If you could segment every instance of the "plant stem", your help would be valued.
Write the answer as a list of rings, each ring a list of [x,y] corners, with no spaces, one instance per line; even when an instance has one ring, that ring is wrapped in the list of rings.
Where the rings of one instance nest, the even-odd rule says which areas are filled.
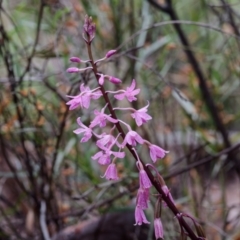
[[[160,183],[155,178],[149,169],[145,165],[141,159],[139,159],[139,160],[142,164],[152,184],[165,202],[169,208],[173,213],[176,217],[180,213],[173,202],[171,200],[168,195],[165,194]],[[118,119],[114,111],[111,103],[103,85],[98,84],[103,96],[106,103],[107,103],[107,107],[111,115],[114,119],[118,120]],[[94,74],[96,78],[97,82],[99,82],[99,77],[97,67],[94,61],[91,48],[91,44],[90,40],[87,44],[87,49],[91,65],[92,65]],[[181,219],[181,223],[188,235],[192,240],[197,240],[199,239],[182,217]],[[120,122],[116,122],[118,123],[115,123],[117,129],[121,135],[123,139],[124,139],[126,135],[120,124]],[[127,144],[126,145],[126,146],[131,153],[135,159],[137,162],[138,158],[131,145]]]

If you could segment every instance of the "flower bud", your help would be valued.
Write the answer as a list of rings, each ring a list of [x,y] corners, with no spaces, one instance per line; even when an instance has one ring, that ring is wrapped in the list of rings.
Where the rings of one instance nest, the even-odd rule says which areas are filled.
[[[156,240],[161,239],[163,239],[163,228],[162,223],[160,218],[155,218],[154,221],[154,227]]]
[[[109,58],[117,52],[117,50],[109,50],[105,56],[107,58]]]
[[[71,57],[70,60],[71,62],[80,63],[81,63],[81,59],[77,57]]]
[[[101,74],[99,80],[98,81],[100,85],[103,85],[104,83],[104,76],[105,75]]]
[[[90,41],[91,42],[95,36],[96,28],[95,23],[92,22],[92,17],[88,17],[86,14],[85,19],[85,20],[83,28],[83,33],[84,33],[88,36],[87,41]]]
[[[68,73],[75,73],[79,72],[79,68],[73,67],[69,68],[66,70]]]
[[[122,82],[120,79],[116,78],[111,76],[110,78],[109,76],[109,81],[115,84],[118,84]]]
[[[141,188],[146,189],[150,188],[152,185],[152,184],[145,170],[143,169],[141,170],[140,170],[139,174],[139,178],[140,186]]]

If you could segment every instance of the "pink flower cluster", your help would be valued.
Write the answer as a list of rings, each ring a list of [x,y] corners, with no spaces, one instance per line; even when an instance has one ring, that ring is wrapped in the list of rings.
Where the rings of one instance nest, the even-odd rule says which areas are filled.
[[[92,156],[92,160],[96,161],[101,165],[106,165],[106,173],[102,176],[109,180],[118,180],[117,165],[117,160],[125,158],[125,154],[124,150],[126,147],[134,151],[137,162],[136,162],[139,172],[139,187],[136,200],[135,219],[135,225],[140,225],[143,223],[149,223],[143,211],[148,208],[149,197],[152,184],[145,170],[142,162],[139,158],[136,148],[137,145],[146,145],[149,150],[149,155],[153,163],[165,156],[168,152],[144,139],[125,122],[117,117],[109,112],[115,111],[128,111],[138,127],[148,122],[152,117],[147,113],[148,111],[149,103],[144,107],[138,110],[130,107],[126,108],[121,108],[119,107],[113,108],[110,102],[106,102],[106,105],[101,110],[95,109],[93,112],[93,118],[88,126],[83,123],[80,117],[76,120],[80,128],[74,130],[74,134],[82,134],[81,142],[87,142],[93,137],[97,139],[96,145],[100,150]],[[67,96],[71,99],[65,104],[69,105],[69,109],[72,110],[79,107],[83,109],[89,109],[91,101],[98,99],[106,94],[112,94],[114,98],[120,101],[125,99],[130,103],[137,100],[136,96],[140,93],[140,89],[135,87],[137,86],[136,80],[133,79],[131,85],[125,89],[123,89],[116,91],[105,91],[103,87],[106,78],[111,84],[121,84],[122,81],[118,78],[100,73],[94,72],[98,79],[98,87],[92,90],[83,84],[80,85],[80,93],[75,96]],[[93,40],[95,33],[95,26],[90,19],[85,20],[83,37],[85,41],[89,43]],[[105,57],[94,62],[91,60],[84,61],[77,57],[71,57],[70,61],[74,63],[91,62],[92,66],[96,65],[98,62],[109,58],[116,54],[116,50],[111,50],[106,53]],[[93,67],[80,68],[72,67],[66,70],[70,73],[77,73],[90,70],[94,71]],[[160,221],[156,219],[154,224],[159,229],[154,229],[159,233],[156,235],[160,236],[162,231]],[[127,133],[120,132],[117,134],[118,125],[126,129]],[[102,133],[98,134],[100,128]],[[112,129],[108,127],[112,125]],[[119,140],[119,138],[123,138],[123,140]]]

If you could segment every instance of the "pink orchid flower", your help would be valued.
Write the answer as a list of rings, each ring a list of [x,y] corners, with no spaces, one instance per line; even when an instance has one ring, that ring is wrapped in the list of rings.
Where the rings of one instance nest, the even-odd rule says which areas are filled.
[[[162,158],[164,157],[166,153],[168,153],[170,152],[163,149],[156,145],[150,144],[149,147],[150,152],[150,156],[153,162],[155,163],[158,158]]]
[[[141,207],[137,205],[135,209],[135,222],[137,222],[133,225],[142,225],[142,223],[149,224],[151,223],[146,219],[145,213],[144,215],[143,209],[139,208]]]
[[[83,138],[82,136],[81,142],[87,142],[92,136],[92,129],[91,129],[86,126],[81,122],[81,118],[79,117],[77,120],[77,122],[80,127],[80,128],[77,129],[73,131],[75,134],[79,134],[84,133]]]
[[[130,115],[135,119],[137,125],[140,126],[144,123],[148,122],[147,121],[152,119],[152,118],[149,114],[145,113],[147,112],[147,108],[149,107],[149,103],[148,102],[147,106],[144,107],[138,110],[134,110],[136,111]]]
[[[78,107],[79,106],[83,108],[88,109],[90,105],[90,100],[93,99],[97,99],[101,97],[102,95],[102,93],[98,90],[96,89],[92,90],[91,91],[89,87],[84,87],[84,84],[81,84],[80,89],[80,94],[76,96],[67,96],[71,98],[73,98],[65,104],[70,105],[69,109],[72,110]]]
[[[113,163],[109,165],[105,173],[102,177],[104,177],[108,180],[118,180],[117,170],[116,165],[117,164]]]
[[[143,138],[136,132],[131,130],[126,134],[126,135],[122,144],[122,147],[124,147],[127,143],[132,146],[136,146],[137,142],[140,144],[143,144],[144,142]]]
[[[121,91],[125,91],[122,93],[114,95],[115,98],[119,100],[121,100],[125,97],[127,98],[129,102],[131,102],[136,100],[138,99],[134,96],[137,95],[140,91],[140,89],[135,89],[136,85],[136,82],[134,78],[133,80],[130,87],[126,87],[128,88],[125,90],[119,90]]]
[[[145,170],[143,169],[141,169],[139,173],[139,179],[140,187],[144,189],[147,189],[151,187],[152,185],[152,184]]]
[[[119,133],[118,135],[111,144],[107,147],[101,146],[102,148],[102,150],[98,152],[93,156],[92,157],[93,160],[97,160],[98,158],[98,162],[103,165],[108,164],[109,164],[111,160],[110,161],[110,156],[113,155],[114,155],[115,158],[124,158],[125,156],[125,152],[121,152],[111,151],[111,149],[115,144],[116,143],[118,138],[120,135]]]
[[[96,144],[100,149],[104,149],[110,147],[115,141],[115,137],[113,135],[109,134],[102,134],[101,139],[99,139],[96,143]],[[116,144],[120,149],[121,145],[118,141],[117,142],[116,140]]]
[[[136,204],[137,205],[141,207],[141,209],[146,209],[148,208],[149,194],[149,188],[143,189],[144,188],[139,188],[138,190]]]
[[[102,165],[105,165],[110,164],[111,160],[111,155],[114,155],[114,157],[119,158],[124,158],[125,156],[125,152],[118,152],[112,151],[108,149],[105,149],[105,151],[100,151],[98,152],[93,156],[92,157],[93,160],[98,160],[98,163]]]
[[[92,122],[91,121],[90,128],[92,128],[98,125],[101,127],[105,127],[106,126],[106,122],[107,120],[113,123],[117,123],[119,121],[113,118],[109,116],[111,115],[106,115],[104,112],[105,109],[107,105],[101,110],[101,112],[97,111],[99,110],[94,110],[94,114],[96,115]]]
[[[160,218],[155,218],[154,221],[154,225],[155,235],[156,239],[163,239],[163,235],[164,235],[162,222]]]

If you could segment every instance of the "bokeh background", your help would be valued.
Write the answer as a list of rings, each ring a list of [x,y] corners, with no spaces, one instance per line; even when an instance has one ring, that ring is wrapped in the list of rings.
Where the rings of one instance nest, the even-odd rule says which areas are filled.
[[[119,104],[113,101],[115,105],[128,107],[141,108],[150,102],[149,113],[154,119],[139,130],[125,114],[119,117],[124,119],[146,139],[171,152],[155,165],[165,179],[180,210],[196,218],[203,227],[208,239],[240,239],[240,154],[240,126],[240,2],[235,0],[184,0],[180,1],[146,0],[122,1],[118,0],[0,0],[0,7],[0,239],[63,239],[99,239],[93,224],[107,216],[105,235],[109,240],[121,235],[120,228],[135,234],[133,239],[141,239],[139,233],[144,230],[145,239],[152,239],[152,227],[132,228],[132,221],[138,178],[134,160],[129,153],[118,165],[120,180],[114,183],[101,178],[105,170],[90,159],[98,151],[94,142],[80,143],[79,137],[72,133],[77,127],[76,118],[80,116],[85,123],[90,123],[94,107],[102,108],[104,104],[103,100],[95,101],[89,111],[78,109],[70,112],[66,105],[67,95],[76,95],[79,91],[79,84],[84,83],[91,87],[96,86],[96,81],[91,73],[72,74],[66,73],[66,69],[71,66],[69,59],[73,55],[87,60],[87,51],[82,37],[82,28],[85,15],[91,16],[96,23],[97,31],[92,47],[95,59],[102,58],[109,49],[118,49],[117,54],[100,66],[100,71],[121,79],[125,88],[135,79],[141,91],[138,100],[130,105],[126,102]],[[163,208],[162,219],[166,239],[179,239],[180,229],[175,218],[167,208]],[[144,148],[139,151],[141,158],[149,162],[149,153]],[[85,229],[96,232],[94,236],[86,238],[80,236]],[[147,217],[152,221],[155,199],[153,190],[153,200]],[[121,228],[115,221],[121,221]],[[113,89],[118,87],[106,86]]]

